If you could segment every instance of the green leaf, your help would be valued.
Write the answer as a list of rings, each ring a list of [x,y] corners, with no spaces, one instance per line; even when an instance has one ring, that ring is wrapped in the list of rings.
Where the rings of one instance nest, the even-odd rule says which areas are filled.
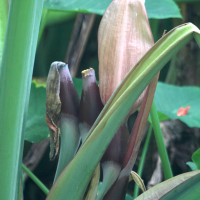
[[[61,10],[77,12],[90,13],[94,13],[98,14],[103,15],[105,11],[109,5],[112,1],[113,0],[73,0],[69,1],[65,0],[48,0],[44,2],[44,7],[49,9],[56,10]],[[163,1],[157,0],[146,0],[145,4],[147,12],[148,18],[154,18],[161,19],[173,17],[174,18],[181,18],[181,15],[179,10],[177,6],[173,1],[174,0],[161,0]]]
[[[190,172],[179,175],[161,183],[157,185],[145,192],[135,199],[136,200],[144,200],[142,199],[149,200],[153,200],[158,199],[167,200],[172,199],[181,200],[185,200],[192,199],[190,200],[199,199],[200,193],[199,186],[200,188],[200,180],[199,182],[200,176],[200,171],[198,170],[199,171]]]
[[[118,87],[110,98],[91,129],[89,133],[89,136],[85,143],[84,143],[75,157],[63,171],[61,177],[60,175],[47,196],[47,200],[55,200],[70,199],[77,200],[81,199],[84,193],[98,163],[106,149],[120,125],[130,110],[132,106],[146,87],[158,72],[181,47],[194,37],[200,44],[200,31],[197,27],[190,23],[179,26],[174,29],[161,38],[138,62],[130,71]],[[82,170],[79,170],[80,166]]]
[[[194,152],[192,156],[192,160],[195,164],[198,169],[200,169],[200,149],[198,149],[198,150]]]
[[[27,120],[26,124],[25,139],[26,140],[33,143],[36,143],[47,138],[49,133],[47,123],[46,125],[45,119],[46,107],[45,109],[46,97],[46,89],[44,86],[37,84],[35,83],[37,82],[32,82],[31,86],[31,90],[29,103]]]
[[[156,105],[157,111],[161,112],[167,116],[171,119],[179,119],[190,127],[196,127],[200,128],[200,106],[199,102],[200,96],[200,88],[198,87],[187,87],[189,86],[183,87],[171,85],[170,85],[159,82],[156,90],[154,100]],[[179,108],[183,107],[184,108],[188,106],[192,107],[188,110],[188,113],[184,116],[177,116],[177,111],[178,113]]]
[[[194,171],[198,170],[197,166],[194,164],[196,163],[190,162],[185,163],[190,167],[192,171]]]
[[[67,21],[73,19],[75,16],[76,18],[76,13],[72,12],[61,12],[57,10],[48,10],[48,12],[45,24],[47,27],[47,25],[51,25],[60,22],[58,23],[65,21]],[[44,10],[43,11],[44,13]]]
[[[148,18],[154,18],[158,19],[171,18],[182,18],[182,17],[179,10],[178,6],[173,2],[175,1],[169,0],[161,0],[163,1],[157,0],[146,0],[145,3],[146,8],[147,12]]]

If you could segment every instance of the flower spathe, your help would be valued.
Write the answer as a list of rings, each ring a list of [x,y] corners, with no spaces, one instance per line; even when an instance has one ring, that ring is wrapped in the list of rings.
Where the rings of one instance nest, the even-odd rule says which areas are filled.
[[[99,86],[101,99],[104,105],[105,105],[113,93],[128,73],[149,49],[153,46],[154,42],[144,4],[144,0],[113,0],[104,14],[104,15],[100,24],[98,35],[98,46],[99,68]],[[103,172],[105,178],[103,178],[102,187],[97,197],[97,200],[106,199],[124,199],[123,197],[125,193],[125,188],[128,176],[124,176],[122,181],[119,182],[118,177],[120,176],[122,168],[122,164],[124,161],[124,156],[130,158],[134,147],[133,140],[129,141],[130,144],[124,146],[125,142],[127,144],[130,138],[125,136],[124,132],[118,131],[121,134],[115,134],[115,135],[104,154],[104,157],[108,159],[102,159],[101,163],[103,167]],[[143,91],[143,92],[133,106],[123,123],[125,126],[129,115],[137,110],[140,106],[143,100],[147,100],[149,88]],[[117,161],[112,155],[115,155],[119,157],[123,156],[122,163]],[[126,153],[114,151],[119,148],[124,149]],[[135,137],[141,134],[141,130],[136,131]],[[125,170],[128,175],[129,173],[129,168]],[[140,125],[141,118],[137,120]],[[131,160],[131,164],[135,161]],[[134,70],[138,70],[136,67]],[[121,141],[118,143],[115,141]],[[114,190],[112,189],[114,185]]]
[[[151,48],[154,43],[153,37],[151,31],[144,4],[144,0],[114,0],[109,6],[105,12],[100,24],[98,35],[98,46],[99,68],[99,83],[101,99],[104,105],[108,100],[112,94],[130,70],[147,51]]]

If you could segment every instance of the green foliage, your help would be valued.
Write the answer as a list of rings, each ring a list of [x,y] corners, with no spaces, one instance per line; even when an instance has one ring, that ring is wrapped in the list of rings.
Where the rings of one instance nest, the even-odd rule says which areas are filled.
[[[199,113],[200,107],[199,101],[200,97],[200,88],[196,87],[187,87],[189,86],[182,87],[171,85],[166,84],[162,83],[158,83],[158,84],[154,98],[157,110],[162,113],[166,115],[171,119],[179,119],[190,127],[196,127],[200,128],[200,111]],[[177,116],[177,113],[180,107],[186,107],[188,106],[192,107],[188,110],[188,113],[184,116]]]
[[[198,169],[200,169],[200,149],[198,149],[198,150],[194,152],[192,156],[192,160],[195,164]]]
[[[44,2],[44,7],[49,9],[56,10],[63,10],[77,12],[90,13],[94,13],[98,14],[103,15],[103,14],[112,0],[78,0],[66,1],[68,0],[63,1],[59,0],[60,1],[52,1],[48,0]],[[176,4],[171,0],[161,0],[163,1],[157,0],[146,0],[145,2],[148,18],[152,18],[161,19],[173,17],[174,18],[181,18],[181,15],[179,10]]]
[[[197,166],[194,164],[196,163],[190,162],[185,163],[189,166],[192,171],[194,171],[198,170]]]
[[[30,92],[31,80],[35,55],[40,22],[42,12],[43,2],[39,0],[32,0],[28,1],[24,0],[11,0],[10,3],[9,13],[4,48],[0,72],[0,83],[1,87],[0,92],[0,108],[1,112],[0,119],[0,128],[1,132],[0,137],[1,142],[0,149],[0,160],[1,158],[0,167],[1,171],[0,176],[0,180],[1,188],[0,193],[1,199],[7,200],[16,199],[19,192],[19,185],[21,174],[21,163],[23,151],[24,139],[24,127],[26,119],[28,102]]]
[[[175,1],[169,0],[161,0],[163,1],[157,0],[147,0],[145,1],[145,5],[147,12],[148,18],[162,19],[169,18],[182,18],[182,17],[179,10],[178,6],[173,2]]]
[[[1,113],[0,128],[3,133],[0,137],[2,143],[0,146],[0,157],[3,162],[0,162],[0,168],[3,173],[0,174],[1,186],[0,197],[6,200],[17,198],[18,188],[20,173],[22,154],[22,145],[24,140],[23,129],[26,121],[26,130],[25,139],[31,142],[38,142],[48,137],[48,129],[45,122],[45,110],[46,90],[44,85],[39,85],[35,82],[31,82],[31,78],[42,8],[42,2],[32,0],[27,3],[23,0],[11,0],[11,5],[6,42],[0,76],[0,83],[2,90],[0,90],[0,107]],[[62,176],[58,178],[47,199],[79,199],[83,194],[89,182],[95,168],[107,146],[111,140],[119,125],[128,112],[134,102],[154,76],[170,58],[174,54],[188,41],[194,37],[199,41],[199,30],[194,26],[189,24],[184,27],[179,27],[178,31],[174,30],[156,44],[138,64],[136,73],[132,71],[122,83],[99,117],[90,133],[91,135],[75,158],[64,171]],[[191,127],[200,127],[199,119],[200,117],[197,111],[200,107],[197,101],[200,96],[199,88],[188,87],[183,90],[174,86],[167,86],[160,83],[157,90],[155,100],[157,108],[159,111],[159,119],[164,120],[168,118],[175,119],[179,119]],[[44,27],[46,23],[50,24],[54,21],[59,21],[72,16],[77,12],[94,13],[102,15],[109,4],[112,0],[93,0],[53,1],[47,0],[44,4],[46,9],[53,10],[73,11],[65,16],[64,12],[56,18],[44,19],[42,26]],[[199,180],[199,171],[187,178],[187,175],[181,175],[181,180],[189,180],[182,183],[180,181],[176,188],[172,188],[162,199],[179,199],[198,198],[200,185]],[[149,18],[161,18],[176,17],[181,18],[178,8],[172,0],[146,0],[147,13]],[[6,22],[6,10],[3,3],[8,2],[3,0],[0,4],[0,63],[1,61],[1,54],[3,47]],[[177,117],[176,113],[180,107],[185,107],[190,106],[191,108],[186,116],[181,117]],[[153,195],[162,188],[168,188],[177,177],[150,191]],[[74,83],[80,96],[82,88],[82,81],[78,79],[73,79]],[[199,152],[195,152],[192,158],[194,162],[193,169],[195,164],[200,169]],[[30,86],[31,84],[31,91],[27,121],[26,120],[26,108],[29,97]],[[126,200],[132,199],[128,194]],[[172,96],[172,100],[168,98]],[[154,195],[152,199],[156,199]]]
[[[167,115],[161,112],[160,112],[157,110],[159,121],[164,121],[168,119],[170,119]],[[148,121],[151,123],[152,123],[152,121],[150,117],[149,117]],[[159,83],[159,82],[158,81],[158,83]]]
[[[28,114],[27,118],[25,136],[25,140],[30,141],[28,142],[36,143],[41,141],[48,137],[49,132],[46,124],[45,117],[46,110],[45,106],[46,100],[46,89],[44,86],[40,85],[36,85],[35,81],[34,83],[33,81],[31,85],[31,90],[29,102]]]
[[[200,171],[193,171],[195,172],[190,172],[176,176],[155,186],[139,196],[134,200],[144,200],[142,199],[151,200],[159,199],[166,200],[174,199],[179,200],[184,200],[193,199],[191,200],[199,199],[200,193],[199,186],[200,188],[200,180],[199,182],[200,175]]]
[[[5,38],[6,28],[8,13],[8,1],[6,0],[1,0],[0,3],[0,65],[1,67],[1,63],[3,52],[4,40]]]

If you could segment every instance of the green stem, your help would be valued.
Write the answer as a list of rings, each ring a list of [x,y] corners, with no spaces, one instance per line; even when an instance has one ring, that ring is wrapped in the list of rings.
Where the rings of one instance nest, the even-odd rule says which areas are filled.
[[[28,175],[38,186],[46,195],[48,195],[49,191],[47,187],[32,173],[23,163],[22,166],[23,171],[27,173]]]
[[[25,121],[27,102],[30,91],[31,81],[34,61],[38,35],[43,5],[43,1],[37,0],[11,0],[10,3],[8,20],[2,60],[0,71],[0,83],[1,87],[0,92],[0,129],[3,134],[0,134],[0,139],[1,143],[0,148],[0,167],[1,171],[0,176],[0,198],[6,200],[14,200],[18,198],[20,173],[21,167],[23,146],[24,142],[23,132]]]
[[[24,182],[24,176],[21,168],[21,175],[19,183],[19,189],[18,200],[23,200],[24,199],[23,196]]]
[[[153,125],[152,127],[152,123],[149,128],[149,129],[145,143],[143,149],[140,161],[138,168],[137,174],[141,177],[142,175],[142,173],[145,161],[146,156],[150,141],[152,133]],[[139,192],[139,188],[137,184],[135,184],[133,196],[133,198],[136,198],[138,196]]]
[[[166,148],[164,142],[162,132],[161,130],[159,121],[155,104],[154,100],[150,111],[150,115],[152,120],[153,130],[154,128],[154,133],[158,149],[162,164],[164,175],[166,180],[173,177],[172,171],[170,165],[169,159],[168,157]]]
[[[6,27],[8,15],[8,10],[9,4],[8,0],[1,0],[0,3],[0,65],[1,67],[1,63],[3,51],[4,41],[5,39]]]

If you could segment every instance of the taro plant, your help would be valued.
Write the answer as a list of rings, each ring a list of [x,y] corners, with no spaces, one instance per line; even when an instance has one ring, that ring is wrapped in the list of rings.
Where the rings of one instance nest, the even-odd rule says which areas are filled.
[[[177,36],[179,31],[181,32],[190,27],[195,29],[194,33],[199,34],[198,28],[190,24],[181,26],[165,35],[153,46],[153,40],[144,6],[144,2],[140,1],[119,1],[115,0],[110,5],[106,11],[101,22],[98,34],[99,49],[99,84],[101,101],[105,105],[99,116],[87,134],[86,139],[82,136],[82,144],[74,159],[68,164],[53,186],[47,198],[48,199],[60,198],[79,199],[83,198],[90,180],[92,180],[86,199],[90,196],[94,199],[125,199],[126,188],[131,170],[135,160],[142,137],[143,130],[148,117],[158,77],[158,75],[151,81],[154,76],[161,65],[167,61],[167,57],[177,51],[180,45],[189,40],[190,36],[182,34],[182,38],[181,42],[171,39]],[[160,151],[163,155],[162,159],[166,178],[173,177],[168,164],[168,159],[164,150],[161,135],[158,135],[159,144]],[[129,135],[126,125],[126,121],[131,112],[136,110],[141,107],[131,134]],[[103,180],[101,188],[97,196],[97,186],[99,182],[99,160],[103,170]],[[75,183],[71,174],[78,170],[78,166],[81,166],[84,172],[76,172],[76,177],[79,178],[79,182]],[[152,116],[153,124],[156,128],[158,122],[154,113],[155,107],[153,104],[152,111]],[[94,100],[87,101],[88,105],[91,105],[91,109],[87,113],[92,115]],[[82,98],[88,99],[86,96],[87,92],[83,91]],[[150,67],[152,73],[146,73]],[[89,160],[95,156],[93,163]],[[131,88],[134,88],[134,93],[131,92]],[[53,63],[51,69],[57,64]],[[145,88],[150,81],[151,82],[145,90]],[[62,69],[65,65],[61,63]],[[133,68],[130,65],[136,64]],[[74,107],[69,104],[68,107]],[[51,124],[55,124],[53,120]],[[164,191],[161,195],[165,195]],[[95,175],[92,177],[95,170]],[[190,178],[194,176],[193,173]],[[148,51],[151,46],[153,47]]]
[[[135,173],[131,171],[137,156],[146,123],[151,109],[151,118],[162,163],[166,181],[143,193],[136,199],[199,199],[199,171],[183,174],[173,178],[159,125],[158,117],[153,99],[159,72],[168,60],[185,44],[194,37],[200,45],[200,30],[191,23],[181,25],[168,32],[158,42],[154,44],[143,0],[113,0],[104,14],[99,28],[98,39],[99,47],[98,51],[99,61],[99,88],[96,81],[94,69],[89,69],[82,72],[83,80],[83,89],[80,101],[66,64],[61,62],[52,63],[47,81],[46,121],[50,132],[50,159],[54,159],[57,155],[60,147],[60,155],[54,182],[50,192],[44,187],[43,191],[48,194],[47,199],[67,199],[71,200],[88,199],[119,199],[132,198],[126,195],[126,188],[130,177],[145,191],[141,178]],[[31,1],[27,4],[24,0],[11,1],[5,43],[0,74],[0,107],[1,113],[0,126],[1,134],[0,153],[1,163],[0,182],[2,186],[0,193],[1,198],[6,200],[22,198],[19,186],[22,187],[21,170],[22,148],[26,111],[30,88],[32,69],[39,30],[39,25],[42,12],[42,3],[38,1]],[[140,109],[135,123],[129,135],[127,127],[127,120],[130,114],[134,112],[139,108]],[[103,172],[103,181],[100,183],[100,164]],[[19,41],[20,46],[12,45]],[[23,8],[23,12],[18,12],[19,8]],[[24,170],[31,174],[24,166]],[[36,182],[41,184],[34,176]],[[97,189],[100,184],[102,189]],[[20,23],[20,27],[15,25]]]

